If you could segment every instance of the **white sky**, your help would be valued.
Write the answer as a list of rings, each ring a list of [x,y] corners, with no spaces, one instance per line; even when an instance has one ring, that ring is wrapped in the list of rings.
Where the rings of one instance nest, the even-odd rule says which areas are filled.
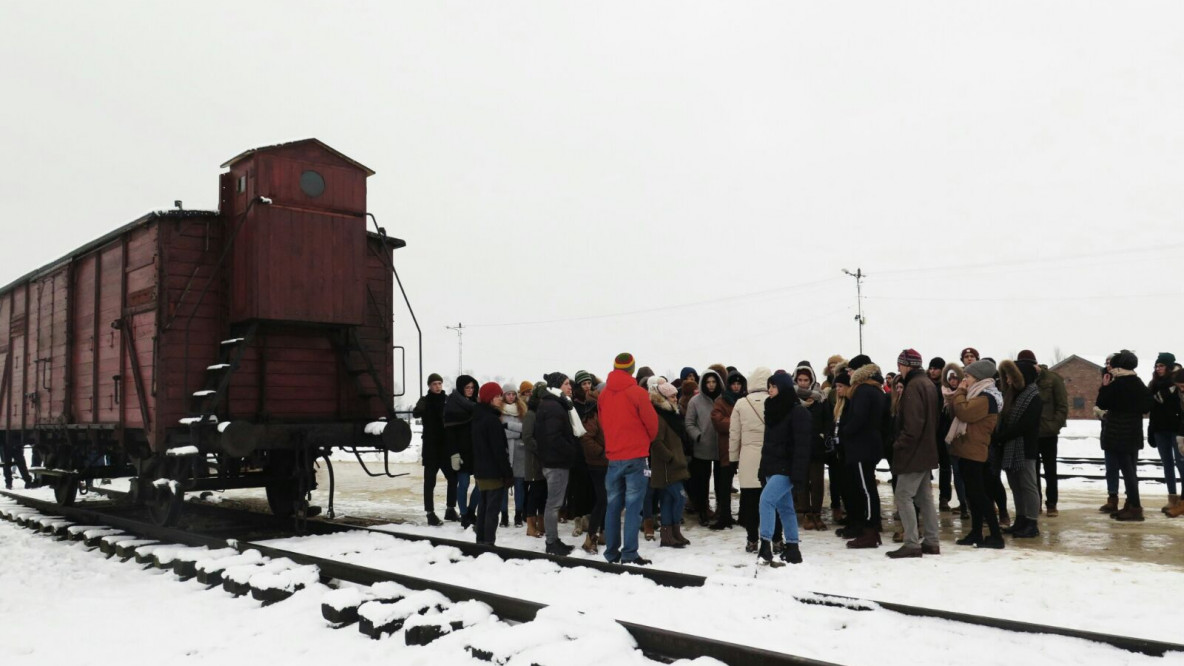
[[[314,136],[378,171],[370,180],[370,208],[389,232],[409,242],[395,257],[425,333],[425,370],[456,374],[456,336],[443,326],[465,322],[465,370],[522,379],[553,369],[607,371],[616,352],[628,350],[660,372],[715,362],[775,368],[857,351],[854,283],[840,269],[865,269],[866,350],[886,367],[905,346],[952,359],[966,344],[1001,359],[1029,346],[1041,357],[1134,348],[1148,370],[1156,351],[1177,349],[1184,240],[1177,209],[1184,184],[1184,5],[1178,2],[646,2],[350,2],[9,2],[0,3],[1,108],[0,283],[5,283],[142,214],[183,199],[187,208],[215,208],[219,163],[249,147]],[[413,344],[411,322],[403,315],[397,329]]]

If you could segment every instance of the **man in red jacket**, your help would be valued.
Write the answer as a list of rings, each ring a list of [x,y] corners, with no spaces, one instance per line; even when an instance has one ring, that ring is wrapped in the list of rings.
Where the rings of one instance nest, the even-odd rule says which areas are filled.
[[[599,403],[600,425],[605,439],[605,452],[609,462],[606,477],[607,506],[605,532],[606,543],[605,558],[610,563],[649,565],[650,561],[640,557],[638,551],[638,537],[642,506],[646,493],[649,473],[648,460],[650,444],[658,434],[658,417],[646,390],[638,386],[632,375],[636,362],[630,353],[622,353],[615,358],[613,371],[609,374],[604,391],[600,394]],[[622,509],[624,513],[624,545],[622,549]]]

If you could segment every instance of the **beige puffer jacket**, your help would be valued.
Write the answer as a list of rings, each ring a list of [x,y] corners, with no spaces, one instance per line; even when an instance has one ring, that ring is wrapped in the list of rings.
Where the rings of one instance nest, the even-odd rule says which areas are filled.
[[[767,386],[772,373],[767,367],[757,367],[748,377],[749,394],[737,401],[732,412],[729,429],[729,459],[739,461],[738,474],[740,488],[761,488],[758,475],[765,428],[764,402],[768,397]]]

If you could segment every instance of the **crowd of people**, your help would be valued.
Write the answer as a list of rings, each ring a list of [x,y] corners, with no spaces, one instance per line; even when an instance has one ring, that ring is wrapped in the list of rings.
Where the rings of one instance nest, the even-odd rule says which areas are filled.
[[[547,554],[568,555],[574,548],[560,539],[559,524],[571,522],[585,552],[602,554],[609,563],[650,564],[638,551],[640,537],[677,549],[690,544],[682,529],[689,519],[715,531],[741,526],[747,533],[746,549],[771,567],[801,562],[800,530],[829,531],[822,505],[829,493],[829,518],[849,549],[881,547],[884,530],[876,466],[888,460],[898,547],[886,553],[891,559],[939,555],[938,512],[959,513],[965,530],[956,545],[1003,549],[1005,533],[1016,539],[1039,537],[1039,516],[1057,517],[1057,439],[1069,413],[1064,381],[1028,351],[998,363],[967,347],[956,363],[933,357],[924,369],[921,354],[906,348],[896,359],[896,372],[886,373],[866,355],[829,357],[820,378],[807,360],[788,371],[758,367],[746,375],[717,363],[701,373],[687,366],[674,379],[658,376],[623,352],[604,381],[587,371],[549,373],[536,383],[479,385],[475,378],[462,374],[449,394],[438,374],[428,376],[428,392],[413,409],[423,426],[424,509],[431,526],[454,520],[474,529],[477,543],[494,544],[499,527],[512,523],[544,541]],[[1096,403],[1107,474],[1108,500],[1100,509],[1119,521],[1144,521],[1135,464],[1144,442],[1143,419],[1149,414],[1148,438],[1163,457],[1169,500],[1162,512],[1174,518],[1184,513],[1177,493],[1175,471],[1184,479],[1184,373],[1171,354],[1159,354],[1149,386],[1136,375],[1137,355],[1125,349],[1108,357]],[[434,510],[434,490],[440,474],[447,480],[447,506],[442,521]],[[1125,481],[1125,502],[1118,507],[1118,477]],[[933,472],[937,471],[938,495],[933,497]],[[1008,489],[1013,500],[1014,520],[1008,508]],[[738,513],[732,512],[738,485]]]

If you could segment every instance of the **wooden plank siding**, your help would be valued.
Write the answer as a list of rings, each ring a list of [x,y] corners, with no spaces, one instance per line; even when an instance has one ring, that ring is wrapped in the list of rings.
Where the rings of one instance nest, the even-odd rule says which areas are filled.
[[[258,332],[234,375],[220,412],[234,419],[296,423],[370,420],[385,416],[391,404],[394,284],[389,268],[392,247],[366,232],[366,169],[314,141],[263,149],[234,162],[229,173],[220,174],[222,211],[173,211],[145,216],[0,289],[0,425],[8,434],[35,429],[60,438],[62,426],[100,426],[114,438],[142,437],[155,452],[168,446],[173,436],[189,432],[179,421],[190,415],[191,394],[207,385],[207,367],[218,362],[222,342],[250,322],[259,322]],[[355,379],[344,368],[333,340],[341,339],[350,325],[380,374],[386,394],[381,401],[361,398],[359,394],[376,392],[368,374]],[[299,188],[300,173],[313,168],[327,181],[324,195],[309,198]],[[259,195],[270,196],[274,203],[253,206],[223,263],[218,264],[250,200]],[[349,362],[358,370],[366,367],[356,353]]]

